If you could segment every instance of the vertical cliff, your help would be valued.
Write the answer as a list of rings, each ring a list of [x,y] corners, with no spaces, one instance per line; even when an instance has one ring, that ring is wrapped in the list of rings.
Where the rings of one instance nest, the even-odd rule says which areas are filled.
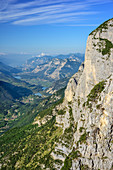
[[[79,70],[70,80],[67,86],[65,93],[65,97],[64,101],[62,105],[58,107],[59,110],[63,108],[65,110],[63,115],[56,115],[56,126],[59,126],[63,128],[63,133],[59,140],[56,143],[55,150],[50,154],[54,159],[61,161],[60,164],[56,163],[54,165],[56,169],[68,169],[79,170],[84,169],[105,170],[109,170],[113,168],[113,140],[112,136],[113,120],[113,19],[110,19],[101,25],[89,35],[87,42],[85,57],[84,68],[83,63]]]

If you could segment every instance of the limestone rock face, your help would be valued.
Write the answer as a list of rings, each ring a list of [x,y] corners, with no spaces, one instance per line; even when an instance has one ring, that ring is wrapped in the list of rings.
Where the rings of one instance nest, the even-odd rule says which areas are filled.
[[[73,75],[69,81],[69,82],[65,91],[65,98],[68,102],[72,101],[73,97],[75,93],[75,92],[79,79],[81,76],[83,72],[84,67],[84,63],[83,62],[79,68],[78,72]]]
[[[105,79],[112,73],[113,73],[113,19],[110,20],[104,23],[89,35],[87,42],[85,57],[85,61],[84,65],[85,65],[84,71],[80,79],[79,84],[80,82],[80,87],[78,87],[80,91],[78,92],[79,91],[75,92],[82,97],[86,97],[89,93],[91,89],[92,89],[94,85]]]
[[[57,126],[62,126],[63,130],[63,134],[59,140],[56,144],[55,151],[52,152],[51,156],[55,159],[63,161],[59,165],[55,162],[55,168],[60,169],[63,167],[64,170],[67,165],[68,169],[79,170],[83,169],[92,170],[111,170],[113,167],[113,112],[113,19],[110,19],[101,25],[89,35],[86,48],[85,61],[82,65],[77,73],[70,79],[65,92],[65,97],[64,102],[62,105],[63,110],[65,110],[65,114],[60,116],[58,114],[56,117]],[[57,153],[57,156],[54,154]]]

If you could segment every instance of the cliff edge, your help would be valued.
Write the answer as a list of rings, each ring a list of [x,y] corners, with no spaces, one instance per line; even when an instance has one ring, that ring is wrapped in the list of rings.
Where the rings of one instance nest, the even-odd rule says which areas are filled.
[[[65,110],[63,115],[56,115],[56,126],[59,126],[63,128],[63,133],[56,145],[55,149],[51,155],[54,159],[62,161],[62,165],[55,164],[55,168],[64,170],[67,166],[67,169],[79,170],[83,169],[96,170],[111,170],[113,167],[113,137],[112,139],[113,131],[113,69],[113,18],[102,24],[88,36],[87,44],[86,48],[84,68],[82,63],[82,65],[77,73],[70,79],[65,92],[65,98],[63,104],[59,107],[59,111],[62,107],[64,111]]]

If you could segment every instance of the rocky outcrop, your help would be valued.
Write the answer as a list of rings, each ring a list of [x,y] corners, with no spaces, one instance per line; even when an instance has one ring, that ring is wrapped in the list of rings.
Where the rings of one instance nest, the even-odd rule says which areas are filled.
[[[56,116],[57,126],[62,126],[63,130],[63,133],[59,140],[56,144],[55,150],[51,154],[54,160],[58,159],[63,162],[59,165],[55,162],[55,168],[64,170],[67,166],[67,169],[79,170],[83,169],[92,170],[111,170],[113,167],[113,157],[112,159],[113,151],[113,137],[112,139],[113,132],[113,19],[110,19],[101,25],[89,35],[87,42],[86,52],[85,56],[84,69],[83,68],[83,64],[80,68],[79,72],[77,73],[70,79],[65,92],[65,96],[64,103],[58,108],[63,110],[64,114]]]

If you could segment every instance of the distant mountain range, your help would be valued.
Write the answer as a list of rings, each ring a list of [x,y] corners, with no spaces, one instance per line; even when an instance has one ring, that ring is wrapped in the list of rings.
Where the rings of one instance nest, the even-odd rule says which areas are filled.
[[[59,54],[61,55],[53,56],[47,55],[43,53],[39,55],[29,54],[25,53],[15,54],[10,54],[0,53],[0,62],[2,62],[6,64],[14,67],[23,65],[27,60],[28,62],[33,59],[36,58],[38,58],[40,57],[40,59],[43,58],[44,60],[44,57],[48,57],[45,59],[50,58],[54,58],[52,57],[63,59],[68,58],[72,55],[73,55],[78,58],[82,60],[84,60],[84,54],[78,53],[74,53],[65,55]],[[39,64],[41,64],[40,61]],[[35,57],[32,56],[37,56]]]
[[[22,79],[30,83],[39,83],[37,84],[43,83],[48,87],[46,84],[48,84],[50,85],[50,82],[54,82],[58,80],[64,79],[65,78],[70,77],[76,72],[77,72],[80,65],[83,61],[84,59],[84,55],[82,54],[69,54],[67,55],[59,55],[55,57],[45,55],[31,58],[32,59],[27,60],[23,67],[22,68],[22,73],[18,74],[19,75],[20,75]],[[46,80],[46,83],[45,82]]]
[[[31,74],[32,73],[37,75],[37,77],[41,78],[48,79],[55,80],[55,81],[60,79],[63,78],[72,76],[78,69],[79,65],[80,67],[81,62],[79,60],[71,58],[65,59],[52,58],[51,61],[49,58],[48,62],[46,59],[46,62],[42,64],[37,64],[37,63],[39,59],[40,58],[38,58],[35,63],[35,59],[34,61],[33,59],[29,65],[25,65],[25,67],[21,70],[23,71],[29,74],[29,73]]]
[[[66,55],[61,54],[54,57],[55,56],[45,55],[40,55],[36,57],[33,57],[27,60],[24,66],[31,67],[31,65],[35,67],[37,65],[43,64],[48,62],[52,60],[53,59],[77,59],[75,60],[83,62],[84,60],[84,54],[78,53],[75,54],[71,53]]]

